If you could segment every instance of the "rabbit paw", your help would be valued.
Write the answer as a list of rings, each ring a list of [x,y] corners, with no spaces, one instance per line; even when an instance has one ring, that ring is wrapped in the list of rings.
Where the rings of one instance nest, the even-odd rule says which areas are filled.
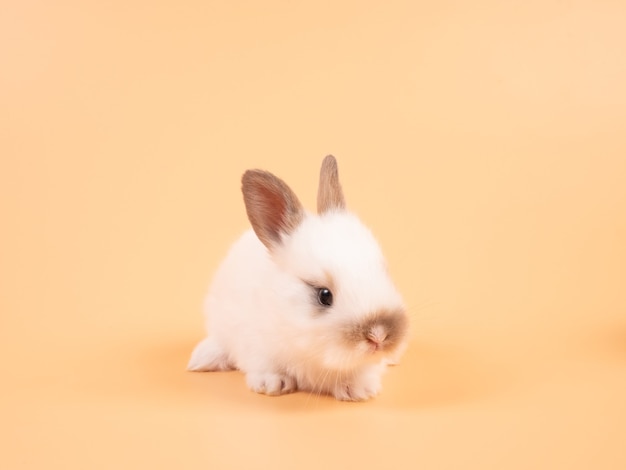
[[[336,399],[344,401],[364,401],[378,395],[381,389],[381,384],[380,377],[369,375],[357,376],[351,380],[340,383],[332,390],[332,394]]]
[[[290,393],[296,391],[296,382],[294,378],[286,375],[270,372],[266,373],[248,373],[246,376],[246,381],[249,388],[258,393],[274,396]]]

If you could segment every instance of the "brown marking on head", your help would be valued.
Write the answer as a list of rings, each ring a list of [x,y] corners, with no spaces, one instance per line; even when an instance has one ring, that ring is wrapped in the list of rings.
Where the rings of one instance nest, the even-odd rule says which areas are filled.
[[[376,346],[376,350],[386,352],[392,351],[400,345],[408,332],[408,319],[404,310],[380,310],[368,316],[363,320],[356,323],[352,323],[346,326],[343,333],[350,346],[354,346],[362,342],[372,344]]]
[[[270,173],[262,170],[247,170],[242,177],[242,190],[248,218],[258,238],[270,250],[275,246],[281,243],[281,237],[292,233],[304,218],[304,210],[296,195],[282,180]]]
[[[320,215],[332,210],[341,210],[345,209],[345,200],[339,180],[337,162],[334,156],[328,154],[323,161],[321,165],[317,199],[317,210]]]

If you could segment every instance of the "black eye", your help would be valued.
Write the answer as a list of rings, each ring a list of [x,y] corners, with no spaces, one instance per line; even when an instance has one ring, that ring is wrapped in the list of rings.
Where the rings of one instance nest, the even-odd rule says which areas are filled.
[[[317,292],[318,298],[319,303],[324,306],[331,306],[333,302],[333,295],[331,291],[327,288],[319,288]]]

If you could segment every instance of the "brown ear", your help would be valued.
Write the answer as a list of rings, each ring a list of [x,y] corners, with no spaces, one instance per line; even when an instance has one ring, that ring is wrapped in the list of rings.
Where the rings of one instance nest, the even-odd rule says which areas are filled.
[[[317,201],[317,210],[320,215],[331,210],[343,210],[345,207],[345,200],[339,180],[337,163],[334,156],[328,154],[323,161],[320,172]]]
[[[268,172],[260,170],[247,170],[242,177],[242,190],[248,218],[257,236],[268,249],[280,244],[282,235],[289,235],[300,223],[304,215],[303,207],[294,192],[280,179]]]

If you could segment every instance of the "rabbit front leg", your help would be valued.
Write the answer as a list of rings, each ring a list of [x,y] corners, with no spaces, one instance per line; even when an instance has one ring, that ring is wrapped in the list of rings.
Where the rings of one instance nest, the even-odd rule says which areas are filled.
[[[280,395],[295,392],[297,388],[296,380],[292,377],[285,374],[272,371],[254,371],[256,372],[246,372],[246,382],[248,386],[252,391],[272,396]]]
[[[330,392],[336,399],[344,401],[363,401],[374,397],[381,391],[381,378],[384,368],[379,365],[363,367],[361,370],[355,372],[349,376],[344,378],[339,377],[334,386]]]

